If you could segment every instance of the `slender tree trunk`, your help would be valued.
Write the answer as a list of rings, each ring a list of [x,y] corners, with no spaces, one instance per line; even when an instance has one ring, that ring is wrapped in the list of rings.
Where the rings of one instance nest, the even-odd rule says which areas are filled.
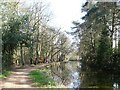
[[[33,46],[31,46],[30,49],[30,64],[33,64]]]
[[[110,38],[111,40],[111,49],[113,46],[113,37],[115,25],[114,26],[115,20],[115,8],[113,9],[112,20],[112,26]]]
[[[51,63],[53,60],[53,47],[51,47],[50,58]]]
[[[36,63],[37,65],[39,56],[38,51],[38,43],[36,46],[36,54],[35,65]]]
[[[22,44],[21,42],[20,44],[20,48],[21,60],[21,64],[24,65],[23,55]]]
[[[23,56],[24,54],[23,60],[24,58],[24,64],[26,64],[26,60],[25,57],[26,59],[25,54],[26,56],[25,51],[25,45],[23,49],[24,50],[23,54],[24,52]]]
[[[37,33],[37,34],[36,47],[36,55],[35,64],[39,63],[38,62],[39,57],[38,50],[39,37],[39,29]]]

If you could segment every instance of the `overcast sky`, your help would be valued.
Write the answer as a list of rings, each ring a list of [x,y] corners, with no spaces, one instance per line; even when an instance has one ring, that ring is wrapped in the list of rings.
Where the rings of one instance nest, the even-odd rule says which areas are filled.
[[[80,20],[83,15],[83,13],[81,13],[81,8],[82,4],[86,1],[84,0],[48,0],[48,1],[50,4],[51,10],[52,8],[53,15],[53,19],[51,21],[51,25],[63,28],[65,30],[66,29],[68,31],[72,25],[72,21],[79,20],[80,22]]]

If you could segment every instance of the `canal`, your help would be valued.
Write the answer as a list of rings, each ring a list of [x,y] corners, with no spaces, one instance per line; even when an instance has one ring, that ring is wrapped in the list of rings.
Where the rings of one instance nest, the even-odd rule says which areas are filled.
[[[62,84],[69,88],[76,88],[80,86],[80,62],[78,61],[70,61],[68,62],[63,62],[57,63],[53,65],[51,65],[50,69],[51,67],[51,73],[53,77],[57,82],[60,86]]]
[[[115,80],[114,80],[112,75],[105,73],[98,73],[94,72],[86,71],[85,72],[81,71],[81,65],[79,61],[69,61],[67,62],[59,62],[52,64],[49,68],[51,71],[52,78],[56,81],[58,85],[64,85],[68,88],[109,88],[109,90],[114,90],[113,87],[114,82],[115,84]],[[117,83],[120,84],[119,79],[120,81],[120,76],[118,75],[116,77],[117,79]],[[118,90],[120,89],[115,89]]]

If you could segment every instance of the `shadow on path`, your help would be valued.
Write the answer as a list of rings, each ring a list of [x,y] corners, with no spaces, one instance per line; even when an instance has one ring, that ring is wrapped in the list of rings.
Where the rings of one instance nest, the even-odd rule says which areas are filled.
[[[24,68],[20,69],[17,69],[12,72],[12,75],[11,75],[5,80],[0,81],[0,89],[5,88],[13,88],[10,90],[14,90],[14,88],[27,88],[25,89],[30,88],[34,88],[33,90],[37,90],[39,89],[35,89],[36,88],[34,84],[33,84],[31,79],[30,79],[28,75],[30,71],[37,69],[39,69],[48,65],[50,64],[41,64],[39,65],[35,65],[34,67],[28,66]],[[8,89],[4,89],[2,90],[6,90]]]

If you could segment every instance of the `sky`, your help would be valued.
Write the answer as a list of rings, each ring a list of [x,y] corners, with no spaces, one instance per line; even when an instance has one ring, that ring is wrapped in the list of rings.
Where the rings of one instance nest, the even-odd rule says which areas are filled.
[[[81,12],[81,8],[83,4],[85,1],[86,0],[49,0],[47,1],[51,4],[50,5],[53,15],[53,19],[51,21],[51,25],[55,26],[60,27],[64,30],[68,31],[72,28],[69,27],[72,27],[72,21],[79,21],[77,20],[82,21],[80,20],[83,15],[85,15]]]

